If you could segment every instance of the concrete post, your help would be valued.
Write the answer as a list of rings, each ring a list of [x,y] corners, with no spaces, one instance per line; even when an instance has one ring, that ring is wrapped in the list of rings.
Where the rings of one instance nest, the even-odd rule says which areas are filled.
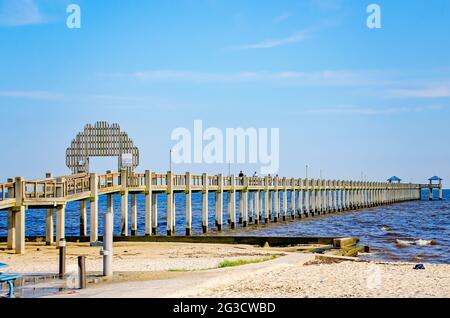
[[[192,234],[192,176],[190,172],[186,172],[186,177],[185,175],[186,183],[185,195],[186,203],[186,236],[191,236]]]
[[[23,206],[24,188],[24,181],[22,177],[16,177],[14,181],[15,183],[14,188],[14,192],[16,200],[16,206],[12,210],[11,217],[15,220],[11,220],[8,233],[9,234],[15,238],[10,238],[9,246],[14,247],[16,254],[23,254],[25,251],[25,206]]]
[[[238,192],[239,202],[238,201],[239,218],[239,224],[242,224],[243,222],[243,207],[244,203],[243,192],[242,190]],[[241,185],[241,179],[239,179],[240,183],[239,185]]]
[[[132,194],[131,197],[131,234],[132,236],[136,236],[137,234],[137,196],[136,194]]]
[[[287,201],[288,203],[287,196],[288,191],[285,189],[283,192],[283,207],[282,216],[282,220],[285,221],[287,220],[287,210],[288,208]]]
[[[297,205],[296,212],[299,218],[302,218],[304,213],[303,201],[304,189],[304,180],[300,179],[298,181],[299,187],[297,197]]]
[[[295,219],[296,209],[296,188],[295,184],[296,180],[294,178],[292,181],[291,179],[291,183],[293,187],[293,188],[291,192],[290,209],[291,220],[293,220]]]
[[[91,196],[90,201],[90,243],[98,241],[98,183],[97,174],[91,172],[90,177]]]
[[[109,211],[104,214],[104,226],[103,245],[103,249],[102,253],[103,257],[103,276],[113,276],[113,212]]]
[[[145,189],[146,187],[145,196],[145,235],[149,237],[152,233],[152,227],[151,223],[152,219],[152,208],[151,210],[152,202],[152,174],[150,170],[146,170],[145,173]]]
[[[309,190],[310,184],[310,180],[306,179],[305,180],[305,187],[304,198],[305,216],[307,217],[309,216],[311,212],[310,205],[310,188]]]
[[[265,180],[265,184],[264,207],[265,216],[264,219],[266,224],[268,224],[270,220],[270,196],[269,183],[269,179],[266,175]]]
[[[122,187],[121,192],[121,235],[124,236],[128,236],[128,189],[127,185],[128,177],[128,173],[126,169],[122,169],[121,172],[120,176],[121,186]]]
[[[202,200],[202,225],[203,233],[207,233],[208,231],[208,195],[209,191],[208,186],[209,181],[207,173],[203,173],[202,177],[203,181]]]
[[[158,204],[157,199],[158,197],[156,192],[152,192],[152,233],[153,235],[157,235],[158,233]]]
[[[234,175],[231,175],[230,180],[231,178],[231,191],[228,193],[230,197],[230,206],[229,210],[230,216],[230,227],[231,229],[235,229],[236,225],[236,196],[235,179]]]
[[[280,203],[279,184],[279,178],[277,175],[275,178],[275,183],[274,200],[273,198],[274,204],[274,221],[276,224],[279,220],[280,214]]]
[[[438,196],[439,200],[443,200],[443,193],[442,180],[439,180],[439,185]]]
[[[432,201],[433,199],[433,189],[430,185],[429,190],[429,201]]]
[[[15,229],[16,231],[15,224],[15,214],[12,207],[8,210],[8,223],[7,242],[7,249],[11,250],[15,250],[16,246],[15,240],[16,238]]]
[[[85,237],[87,236],[87,206],[86,199],[83,199],[79,201],[80,207],[80,236]]]
[[[49,246],[53,245],[54,241],[54,210],[53,208],[50,208],[46,209],[46,245]]]
[[[58,205],[56,211],[57,209],[56,216],[57,221],[56,230],[56,242],[60,242],[60,240],[65,238],[65,205]]]
[[[222,230],[223,220],[223,175],[219,173],[218,178],[218,183],[219,189],[217,193],[216,194],[216,209],[217,221],[216,219],[217,226],[217,230],[220,231]]]
[[[173,176],[171,171],[168,171],[166,176],[167,184],[167,203],[166,220],[166,224],[167,236],[172,236],[175,234],[173,230],[173,226],[174,222],[173,221],[175,212],[174,207],[174,202],[173,181]]]
[[[261,213],[261,204],[262,200],[260,198],[260,192],[258,191],[257,190],[254,194],[254,224],[259,224]]]

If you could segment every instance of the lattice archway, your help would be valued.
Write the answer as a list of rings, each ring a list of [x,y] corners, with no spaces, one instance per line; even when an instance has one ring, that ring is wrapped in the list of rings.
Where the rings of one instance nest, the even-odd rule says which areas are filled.
[[[72,170],[72,173],[76,173],[89,172],[89,157],[118,157],[118,170],[126,168],[133,171],[139,164],[139,149],[134,144],[126,132],[122,132],[119,125],[115,123],[111,124],[104,122],[97,122],[95,125],[87,124],[82,132],[78,133],[69,146],[66,151],[66,164],[68,168]]]

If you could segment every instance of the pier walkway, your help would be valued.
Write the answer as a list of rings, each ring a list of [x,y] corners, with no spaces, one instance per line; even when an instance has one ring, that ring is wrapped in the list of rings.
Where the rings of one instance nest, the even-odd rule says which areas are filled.
[[[18,176],[0,185],[0,213],[7,210],[8,226],[8,247],[18,253],[25,253],[25,214],[27,209],[47,209],[46,220],[46,243],[50,245],[55,243],[54,226],[54,209],[56,209],[56,242],[65,237],[65,209],[69,202],[77,201],[80,205],[80,236],[87,236],[87,222],[90,222],[90,242],[98,241],[99,196],[106,195],[108,212],[113,211],[113,194],[120,194],[121,206],[121,231],[123,236],[136,235],[138,222],[137,195],[145,195],[145,235],[157,235],[158,217],[157,195],[162,193],[167,196],[166,216],[167,220],[167,236],[175,235],[175,193],[185,193],[186,236],[192,235],[192,193],[199,191],[202,195],[202,224],[204,233],[208,232],[208,192],[215,193],[215,224],[217,230],[221,232],[224,222],[224,199],[227,199],[227,213],[229,226],[232,230],[238,226],[246,227],[253,224],[285,221],[289,219],[312,217],[316,215],[340,212],[421,199],[421,189],[426,188],[432,193],[433,189],[439,189],[439,198],[442,199],[442,185],[402,183],[324,180],[272,177],[241,177],[218,175],[211,176],[205,173],[201,175],[194,175],[190,173],[180,174],[171,172],[157,173],[147,170],[143,173],[137,173],[124,169],[116,173],[109,171],[105,174],[81,173],[57,178],[48,173],[45,179],[28,181]],[[131,228],[128,223],[129,196],[131,200]],[[90,205],[90,219],[87,220],[87,205]]]

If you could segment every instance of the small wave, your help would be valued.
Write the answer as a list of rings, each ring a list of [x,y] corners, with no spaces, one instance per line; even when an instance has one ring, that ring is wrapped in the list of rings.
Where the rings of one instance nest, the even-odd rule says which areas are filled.
[[[415,240],[396,239],[396,243],[399,245],[404,246],[408,246],[415,245],[420,246],[435,245],[436,243],[436,241],[432,240],[425,240],[421,239]]]
[[[436,244],[436,242],[432,240],[424,240],[420,239],[415,241],[415,244],[421,246],[432,245]]]
[[[407,240],[396,239],[396,243],[399,245],[405,246],[414,245],[415,245],[415,241]]]

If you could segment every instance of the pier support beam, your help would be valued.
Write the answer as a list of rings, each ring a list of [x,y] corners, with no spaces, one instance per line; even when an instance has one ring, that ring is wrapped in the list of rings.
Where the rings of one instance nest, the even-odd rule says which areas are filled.
[[[137,234],[137,196],[136,194],[132,194],[131,197],[131,234],[132,236],[136,236]]]
[[[219,189],[216,193],[216,222],[217,230],[220,231],[222,230],[223,220],[223,175],[219,173],[218,177],[218,181]]]
[[[25,206],[15,207],[13,214],[14,212],[15,236],[15,253],[18,254],[24,254],[25,252]]]
[[[269,178],[267,177],[265,177],[265,188],[266,186],[264,197],[264,220],[266,224],[268,224],[270,220],[270,201],[269,196],[270,198],[270,192],[268,182],[269,184]]]
[[[58,205],[56,209],[56,217],[57,221],[56,228],[56,242],[60,243],[60,240],[65,238],[65,206],[63,203],[62,205]],[[58,245],[57,248],[59,248]]]
[[[167,236],[171,236],[175,235],[174,227],[175,207],[174,202],[173,181],[173,176],[171,171],[168,171],[167,174],[167,201],[166,224]]]
[[[158,233],[158,200],[157,202],[158,197],[156,192],[153,192],[152,195],[152,216],[151,214],[152,220],[152,233],[153,235],[157,235]]]
[[[127,170],[122,168],[120,178],[122,188],[121,193],[121,235],[124,236],[128,236],[128,192],[127,181],[128,179],[127,174]]]
[[[185,178],[186,182],[185,196],[186,206],[185,205],[186,211],[186,223],[185,228],[186,232],[186,236],[191,236],[192,234],[192,176],[190,172],[186,172]]]
[[[80,216],[79,214],[80,220],[80,236],[82,237],[86,237],[87,235],[87,203],[85,199],[79,201],[80,207],[79,206],[80,212]]]
[[[433,188],[431,187],[429,187],[429,201],[432,201],[433,199]]]
[[[97,174],[93,173],[91,174],[90,175],[91,195],[90,202],[90,243],[98,241],[98,181]]]
[[[209,180],[207,173],[203,173],[202,178],[203,182],[202,199],[202,227],[203,233],[207,233],[208,231],[208,200],[209,188],[208,190]]]
[[[145,173],[145,185],[146,189],[145,194],[145,235],[149,237],[152,233],[152,208],[151,210],[152,204],[152,174],[150,170],[146,170]]]
[[[249,195],[248,188],[248,177],[244,177],[242,181],[243,181],[243,190],[241,191],[242,199],[242,223],[243,227],[247,227],[248,225],[248,193]]]
[[[48,208],[50,209],[46,209],[46,245],[49,246],[53,245],[54,241],[54,209],[52,208]]]
[[[16,232],[15,223],[15,215],[12,208],[8,209],[8,223],[7,242],[7,249],[10,250],[14,250],[16,247],[16,237],[15,230]]]
[[[230,175],[231,186],[231,190],[228,194],[229,198],[229,210],[228,210],[230,221],[230,227],[231,229],[235,229],[236,225],[236,194],[235,183],[235,179],[234,175]]]

